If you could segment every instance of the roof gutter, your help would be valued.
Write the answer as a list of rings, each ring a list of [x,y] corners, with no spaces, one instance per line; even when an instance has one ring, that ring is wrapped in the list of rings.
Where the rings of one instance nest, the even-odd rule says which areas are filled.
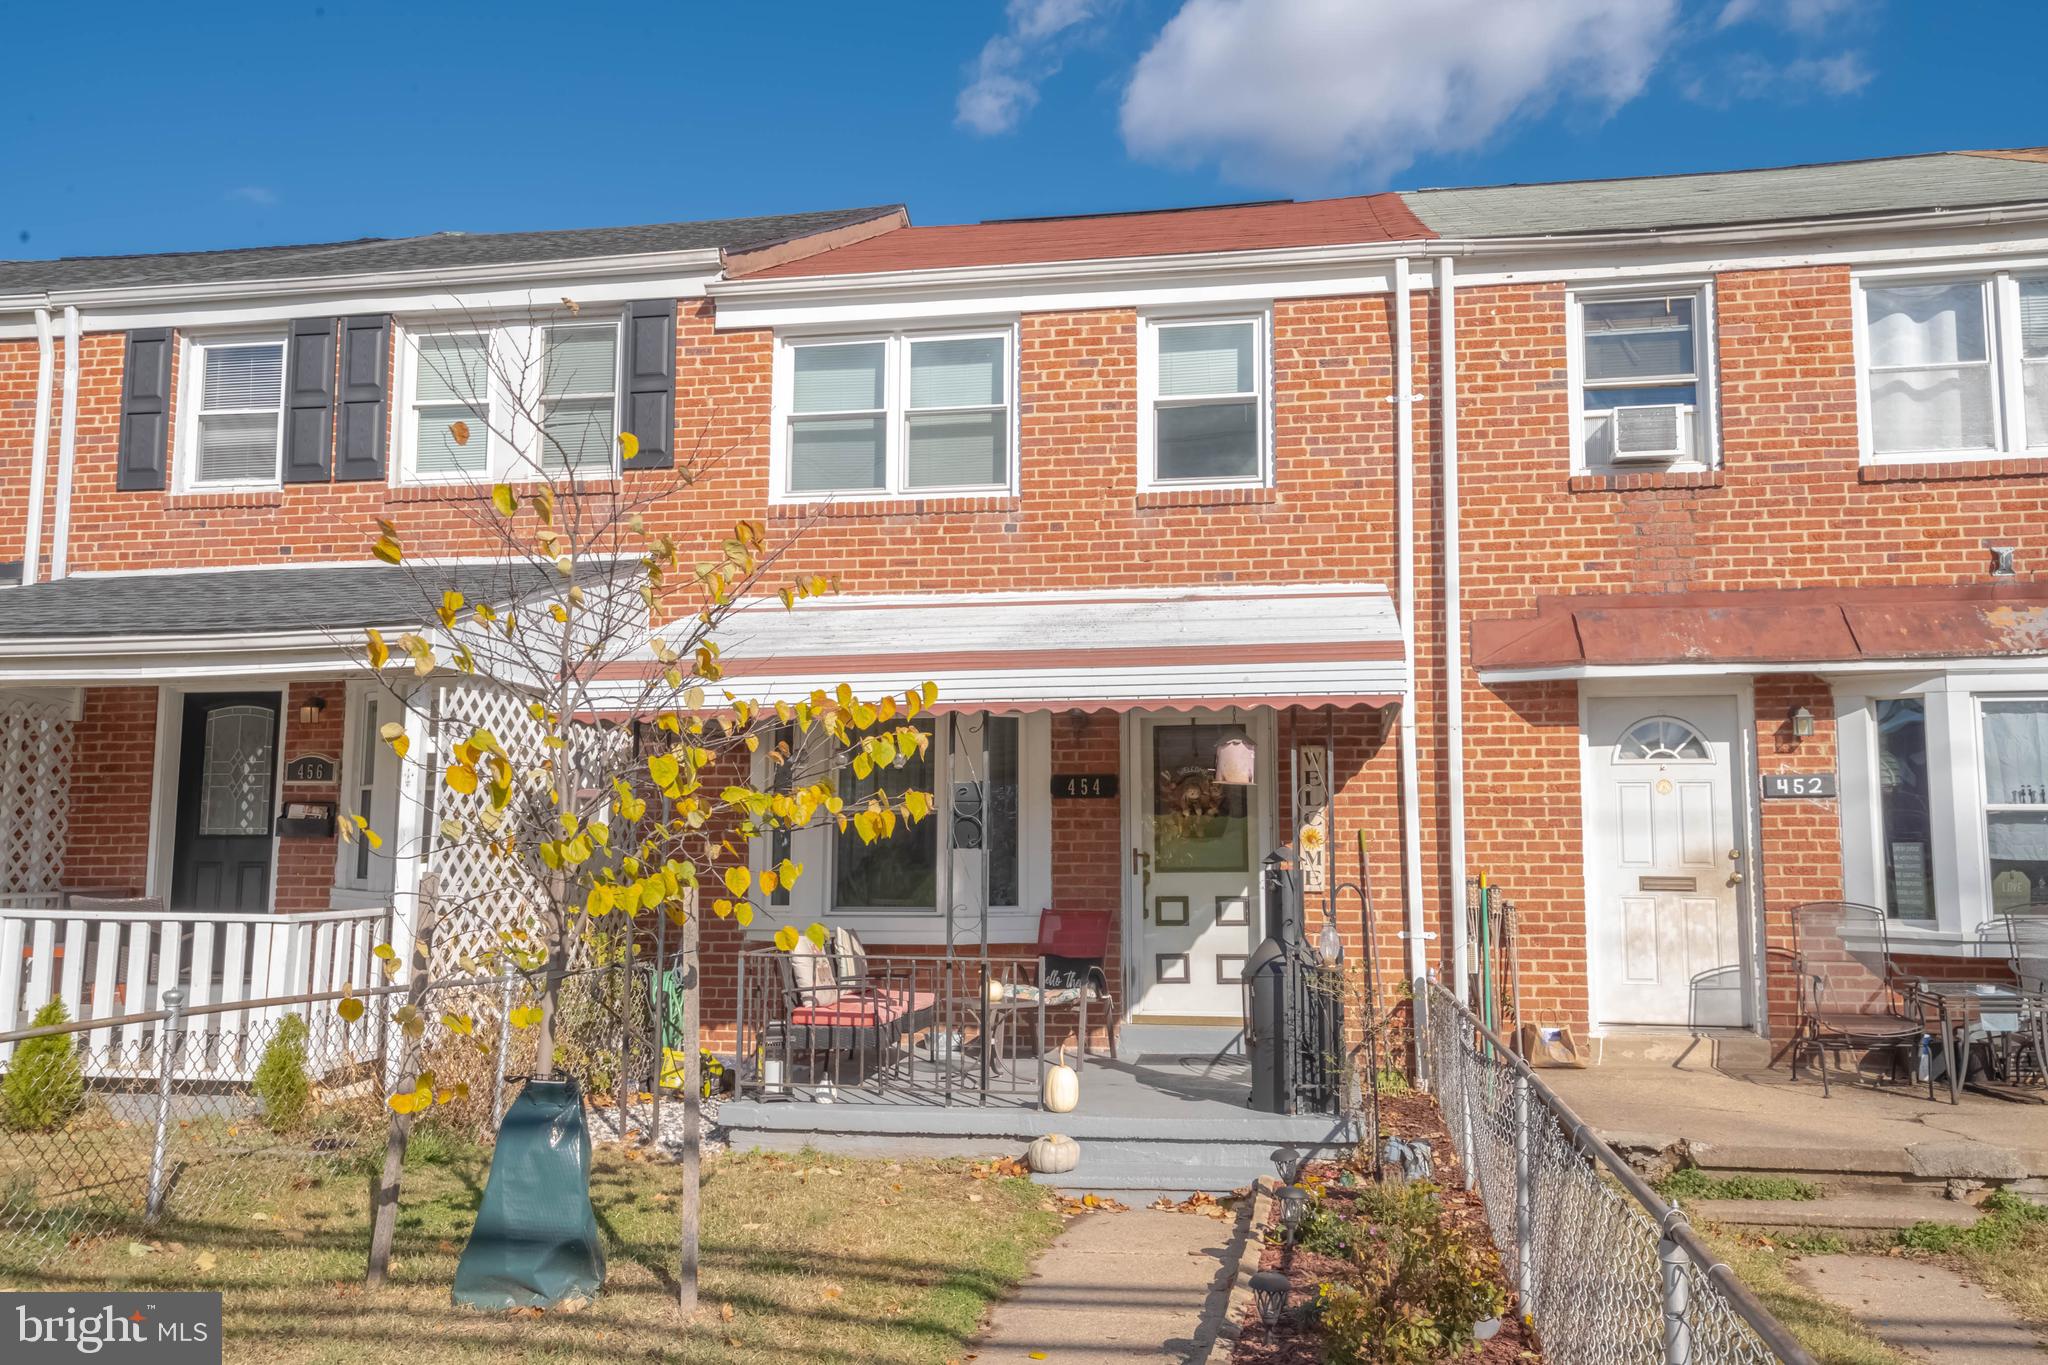
[[[51,315],[48,308],[36,308],[35,313],[38,359],[27,519],[23,543],[22,584],[33,584],[39,576],[54,374],[54,341]]]
[[[701,271],[715,275],[722,267],[724,253],[718,248],[642,253],[570,260],[413,270],[354,272],[313,277],[148,285],[112,285],[93,288],[56,289],[0,298],[0,313],[70,305],[102,308],[156,303],[241,301],[329,294],[349,289],[404,288],[430,284],[466,285],[475,284],[506,285],[546,281],[613,277],[623,274]]]
[[[1610,231],[1507,237],[1455,237],[1244,250],[764,278],[719,279],[707,283],[706,293],[718,300],[857,299],[904,289],[963,293],[1022,284],[1075,284],[1108,280],[1135,284],[1157,279],[1242,273],[1246,271],[1389,265],[1398,260],[1573,252],[1592,244],[1625,246],[1754,245],[1761,240],[1810,238],[1909,227],[1960,227],[2038,221],[2048,226],[2048,200],[1984,209],[1924,211],[1850,218],[1834,217],[1697,228]]]

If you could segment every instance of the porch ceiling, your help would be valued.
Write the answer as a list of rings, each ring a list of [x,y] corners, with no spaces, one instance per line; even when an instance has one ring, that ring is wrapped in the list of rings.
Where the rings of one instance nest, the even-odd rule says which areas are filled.
[[[1483,675],[1553,671],[1559,676],[1619,667],[1812,665],[1821,668],[1923,660],[2022,657],[2048,655],[2048,583],[2001,582],[1933,586],[1793,589],[1671,594],[1580,595],[1540,599],[1535,613],[1509,619],[1475,621],[1471,632],[1473,665]]]
[[[766,701],[801,699],[823,683],[847,682],[861,695],[880,695],[936,682],[942,709],[1009,711],[1263,705],[1385,705],[1408,691],[1398,618],[1385,589],[1372,585],[1194,587],[1075,593],[999,593],[825,598],[784,610],[777,603],[751,604],[736,614],[722,636],[724,670],[735,692]]]

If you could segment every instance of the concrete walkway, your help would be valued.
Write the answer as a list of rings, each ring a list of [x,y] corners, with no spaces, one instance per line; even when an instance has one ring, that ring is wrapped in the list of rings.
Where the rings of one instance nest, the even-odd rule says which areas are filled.
[[[1240,1220],[1221,1221],[1196,1214],[1136,1209],[1118,1213],[1092,1213],[1076,1218],[1051,1245],[1018,1295],[996,1307],[988,1330],[969,1355],[976,1365],[1028,1365],[1037,1358],[1053,1364],[1220,1361],[1228,1359],[1229,1344],[1215,1345],[1230,1284],[1226,1267],[1237,1264],[1233,1244]]]
[[[1876,1336],[1901,1350],[1936,1365],[2040,1365],[2048,1343],[2006,1305],[1971,1282],[1942,1267],[1901,1258],[1845,1255],[1803,1257],[1790,1265],[1795,1277],[1854,1316]]]

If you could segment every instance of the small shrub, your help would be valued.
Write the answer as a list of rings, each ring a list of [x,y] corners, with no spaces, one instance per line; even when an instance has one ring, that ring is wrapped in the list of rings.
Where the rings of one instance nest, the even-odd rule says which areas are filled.
[[[1506,1294],[1498,1282],[1496,1257],[1446,1216],[1430,1182],[1415,1182],[1367,1190],[1358,1202],[1362,1217],[1350,1240],[1351,1277],[1319,1286],[1317,1307],[1323,1334],[1324,1358],[1332,1365],[1424,1365],[1473,1351],[1475,1324],[1504,1310]]]
[[[84,1103],[85,1080],[74,1034],[57,1034],[28,1039],[18,1045],[10,1067],[0,1087],[0,1120],[9,1130],[42,1132],[54,1129],[78,1111]],[[34,1014],[30,1027],[48,1027],[69,1022],[62,1000],[53,999]]]
[[[1812,1201],[1820,1198],[1820,1187],[1811,1182],[1788,1176],[1740,1175],[1724,1177],[1711,1176],[1694,1166],[1678,1169],[1655,1187],[1668,1200],[1710,1200]]]
[[[281,1019],[275,1032],[263,1051],[253,1078],[253,1088],[262,1106],[263,1121],[274,1133],[294,1132],[304,1124],[312,1107],[312,1087],[307,1068],[307,1023],[300,1015],[286,1015]]]
[[[1406,1074],[1397,1068],[1389,1066],[1381,1066],[1377,1072],[1378,1089],[1382,1096],[1398,1096],[1408,1094],[1412,1087]]]

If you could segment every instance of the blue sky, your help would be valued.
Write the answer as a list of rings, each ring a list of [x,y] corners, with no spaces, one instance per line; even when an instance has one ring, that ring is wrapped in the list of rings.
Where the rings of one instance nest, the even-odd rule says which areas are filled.
[[[8,16],[9,76],[0,93],[0,256],[37,257],[671,220],[901,201],[924,223],[1405,187],[1645,174],[2048,142],[2036,77],[2048,6],[1887,0],[801,0],[732,4],[294,1],[254,5],[24,5]]]

